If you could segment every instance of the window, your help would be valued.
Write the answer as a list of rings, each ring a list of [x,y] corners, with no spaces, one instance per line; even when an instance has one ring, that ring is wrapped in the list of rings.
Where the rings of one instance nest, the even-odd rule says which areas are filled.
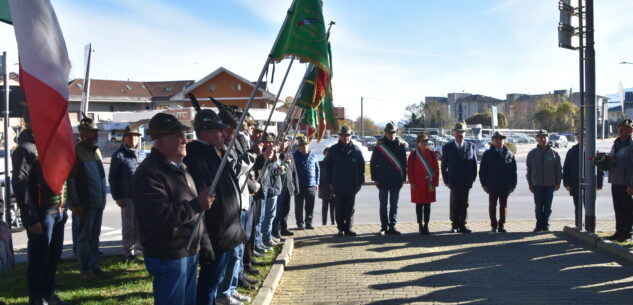
[[[128,90],[128,91],[133,89],[132,88],[131,86],[126,84],[126,85],[123,86]]]
[[[237,91],[241,91],[242,90],[241,83],[237,83]]]
[[[172,88],[171,87],[168,87],[164,88],[164,91],[167,92],[171,92],[172,90]]]
[[[217,90],[217,84],[213,83],[212,82],[209,86],[209,92],[216,92]]]

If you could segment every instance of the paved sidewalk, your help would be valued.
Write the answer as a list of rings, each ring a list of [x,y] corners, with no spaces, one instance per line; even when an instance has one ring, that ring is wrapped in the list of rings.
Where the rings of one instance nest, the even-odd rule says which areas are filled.
[[[430,237],[417,234],[417,224],[404,224],[399,226],[403,236],[376,236],[379,225],[361,225],[354,228],[360,235],[356,237],[334,237],[335,226],[320,227],[315,230],[296,231],[294,252],[275,294],[272,304],[631,304],[633,297],[633,266],[621,266],[608,256],[567,241],[561,232],[532,234],[533,221],[514,221],[507,224],[508,233],[488,233],[488,221],[479,221],[468,224],[474,233],[468,235],[448,233],[449,223],[432,223]],[[552,230],[560,230],[571,221],[552,221]],[[597,231],[613,229],[614,223],[601,221]]]

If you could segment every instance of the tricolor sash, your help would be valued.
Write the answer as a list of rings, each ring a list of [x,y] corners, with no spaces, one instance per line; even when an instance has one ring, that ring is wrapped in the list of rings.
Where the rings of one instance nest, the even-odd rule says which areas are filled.
[[[393,152],[384,144],[381,144],[374,147],[384,155],[387,160],[389,160],[392,165],[402,174],[404,173],[403,168],[399,160]]]
[[[427,172],[427,181],[428,187],[430,191],[433,189],[433,177],[435,174],[434,172],[428,163],[425,159],[421,154],[418,149],[415,150],[417,157],[418,157],[425,168]]]

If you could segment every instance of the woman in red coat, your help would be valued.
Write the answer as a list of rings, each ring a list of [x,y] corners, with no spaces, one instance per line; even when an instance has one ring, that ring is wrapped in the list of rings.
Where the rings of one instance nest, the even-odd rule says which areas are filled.
[[[417,146],[409,155],[408,160],[408,177],[411,189],[411,201],[416,204],[416,213],[420,234],[429,235],[428,225],[430,217],[431,203],[436,201],[435,190],[439,182],[439,172],[438,159],[436,153],[427,147],[428,135],[422,134],[416,138]]]

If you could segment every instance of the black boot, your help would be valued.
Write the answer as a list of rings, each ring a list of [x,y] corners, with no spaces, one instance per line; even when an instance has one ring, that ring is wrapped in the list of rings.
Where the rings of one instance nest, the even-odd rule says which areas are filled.
[[[430,233],[428,227],[428,223],[424,225],[422,229],[422,234],[425,235],[429,235]]]
[[[421,222],[417,224],[419,224],[419,233],[423,235],[424,227],[422,223]]]

